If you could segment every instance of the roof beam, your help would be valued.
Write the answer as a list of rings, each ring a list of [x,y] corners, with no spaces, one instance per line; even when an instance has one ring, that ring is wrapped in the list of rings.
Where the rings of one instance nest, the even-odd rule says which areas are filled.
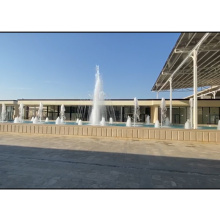
[[[172,74],[169,78],[158,91],[159,92],[162,90],[165,85],[169,82],[170,78],[172,78],[174,74],[178,73],[177,72],[184,64],[188,59],[189,58],[191,57],[195,49],[198,49],[200,46],[209,35],[209,33],[206,33],[201,39],[195,46],[188,54],[186,57],[180,64]]]

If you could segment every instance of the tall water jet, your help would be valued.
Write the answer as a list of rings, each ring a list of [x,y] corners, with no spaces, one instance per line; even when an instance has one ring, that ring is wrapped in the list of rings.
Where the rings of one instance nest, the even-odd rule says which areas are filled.
[[[140,113],[140,109],[137,98],[135,96],[134,101],[134,117],[133,115],[134,119],[134,127],[136,124],[137,120],[139,120]]]
[[[40,124],[41,122],[42,117],[43,115],[43,104],[40,102],[38,113],[39,119]]]
[[[146,125],[149,125],[150,123],[150,117],[151,116],[147,115],[146,120]]]
[[[190,117],[189,121],[191,129],[193,126],[193,98],[190,98],[189,102],[190,108]]]
[[[61,120],[61,124],[64,124],[65,122],[66,117],[65,116],[65,108],[63,104],[61,106],[60,116]]]
[[[165,100],[163,97],[161,100],[160,106],[161,110],[161,128],[162,126],[165,122],[166,116],[166,112],[167,110]]]
[[[1,122],[5,122],[6,120],[6,107],[4,103],[3,102],[2,107],[1,118]]]
[[[220,119],[218,122],[217,130],[220,130]]]
[[[131,127],[131,118],[132,117],[128,116],[126,124],[127,127]]]
[[[103,110],[104,106],[104,95],[102,82],[99,71],[99,66],[96,66],[96,76],[95,74],[96,79],[94,91],[93,98],[93,104],[91,113],[90,118],[90,123],[93,125],[99,125],[100,123],[100,121],[104,114]]]
[[[24,117],[24,110],[23,106],[24,108],[23,103],[22,103],[20,104],[18,110],[19,108],[19,122],[22,123],[23,123]]]

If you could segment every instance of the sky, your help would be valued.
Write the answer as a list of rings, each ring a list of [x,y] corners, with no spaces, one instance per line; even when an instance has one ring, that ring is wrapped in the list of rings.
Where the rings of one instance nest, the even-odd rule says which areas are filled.
[[[156,93],[151,90],[166,61],[178,38],[180,33],[120,33],[76,33],[0,33],[0,100],[33,99],[90,99],[93,93],[95,80],[96,65],[99,65],[100,72],[103,82],[104,91],[107,99],[132,99],[135,97],[138,99],[156,99]],[[173,98],[182,98],[188,94],[178,92],[173,94]],[[159,93],[159,98],[169,98],[169,92]]]

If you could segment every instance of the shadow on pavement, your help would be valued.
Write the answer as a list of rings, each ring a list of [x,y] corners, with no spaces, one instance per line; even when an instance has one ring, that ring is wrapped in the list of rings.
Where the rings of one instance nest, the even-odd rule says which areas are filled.
[[[220,188],[220,160],[212,160],[189,158],[184,158],[160,156],[129,154],[103,152],[87,151],[60,149],[54,149],[7,145],[0,145],[0,188],[5,189],[98,189],[150,189],[155,188],[170,189],[174,188],[193,189]]]

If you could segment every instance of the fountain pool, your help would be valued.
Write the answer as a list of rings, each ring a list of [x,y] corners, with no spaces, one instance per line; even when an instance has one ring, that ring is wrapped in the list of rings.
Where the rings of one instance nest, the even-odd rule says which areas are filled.
[[[110,123],[105,121],[105,125],[104,126],[109,127],[128,127],[135,128],[130,121],[130,119],[129,118],[128,126],[126,126],[127,122],[118,122]],[[66,120],[65,125],[79,125],[79,124],[83,126],[92,126],[89,121],[83,121],[83,123],[80,119],[78,122],[67,121]],[[183,124],[177,124],[175,125],[167,126],[163,126],[162,129],[164,128],[167,129],[185,129],[185,125]],[[155,124],[148,124],[148,125],[144,123],[137,123],[136,126],[136,128],[155,128]],[[211,126],[206,125],[202,126],[198,126],[198,129],[204,129],[213,130],[217,130],[217,126]],[[43,124],[43,120],[41,124],[54,125],[59,125],[61,126],[65,124],[56,124],[56,121],[51,121],[51,120],[47,122],[45,121]],[[29,120],[24,120],[23,123],[26,124],[33,124],[33,122]],[[99,124],[101,123],[102,119],[97,126],[103,126],[103,125]],[[10,123],[10,122],[11,121],[7,122]],[[157,128],[162,128],[160,127],[159,127]],[[79,122],[80,121],[82,122]]]

